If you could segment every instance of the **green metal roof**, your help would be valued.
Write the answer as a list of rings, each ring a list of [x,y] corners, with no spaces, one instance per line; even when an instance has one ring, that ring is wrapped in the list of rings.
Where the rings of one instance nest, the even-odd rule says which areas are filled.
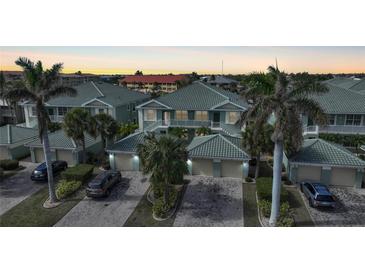
[[[239,95],[205,83],[200,82],[196,82],[192,84],[181,88],[174,92],[160,97],[154,100],[160,103],[173,109],[190,110],[209,110],[216,106],[226,103],[232,103],[237,105],[245,109],[248,108],[248,105],[243,98]]]
[[[64,131],[62,130],[58,130],[58,131],[51,133],[49,133],[49,137],[50,147],[52,149],[58,148],[65,149],[76,149],[77,147],[76,143],[74,142],[72,138],[68,137]],[[89,135],[90,134],[85,133],[85,144],[86,148],[100,142],[101,140],[99,136],[95,139]],[[37,138],[37,139],[26,144],[26,146],[31,147],[42,147],[42,144],[40,138]]]
[[[29,128],[12,125],[7,125],[0,127],[0,144],[12,145],[15,144],[24,143],[30,139],[31,138],[36,138],[38,135],[38,130],[33,128]],[[10,141],[9,139],[10,136]]]
[[[77,96],[73,97],[65,96],[54,98],[48,101],[47,104],[51,106],[65,106],[74,107],[81,106],[87,102],[91,102],[96,99],[106,104],[113,106],[117,106],[126,104],[137,101],[146,100],[151,96],[139,92],[130,90],[124,87],[112,85],[112,84],[101,82],[94,82],[90,81],[92,82],[87,82],[74,87],[77,91]]]
[[[130,135],[126,137],[115,143],[111,146],[108,149],[109,152],[115,152],[136,153],[138,145],[144,143],[144,138],[145,134],[143,132],[139,132]]]
[[[199,137],[195,137],[187,148],[189,153],[189,157],[196,158],[221,159],[244,160],[250,160],[248,154],[241,149],[241,143],[240,138],[229,136],[224,136],[220,134],[211,135]]]
[[[365,114],[365,91],[364,94],[357,91],[352,90],[340,87],[327,82],[326,86],[330,89],[327,93],[320,95],[316,95],[312,98],[317,101],[322,107],[327,114]]]
[[[299,152],[290,158],[290,162],[313,164],[333,165],[338,166],[348,166],[365,167],[365,161],[363,161],[342,146],[320,139],[308,139],[304,141],[304,142],[302,147]]]

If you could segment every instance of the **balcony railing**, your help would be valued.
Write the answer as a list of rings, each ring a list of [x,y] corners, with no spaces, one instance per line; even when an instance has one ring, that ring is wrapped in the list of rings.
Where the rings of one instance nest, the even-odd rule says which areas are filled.
[[[303,127],[303,135],[318,135],[319,131],[319,128],[316,124],[315,126],[311,126]]]
[[[62,122],[64,120],[64,116],[54,115],[49,115],[50,120],[53,122]]]

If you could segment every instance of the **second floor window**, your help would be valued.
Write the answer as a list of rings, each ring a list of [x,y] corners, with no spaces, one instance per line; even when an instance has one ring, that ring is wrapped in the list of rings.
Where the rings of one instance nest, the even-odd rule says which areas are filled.
[[[227,112],[226,115],[226,123],[231,124],[235,124],[238,120],[240,115],[239,112]]]
[[[176,115],[175,119],[178,120],[188,120],[188,112],[184,110],[176,110]]]
[[[64,116],[67,112],[67,108],[65,107],[58,107],[58,115],[60,116]]]
[[[328,119],[329,125],[335,125],[335,119],[336,121],[335,117],[336,119],[335,115],[332,114],[328,116]]]
[[[157,117],[156,116],[156,110],[150,109],[145,109],[144,112],[144,121],[156,121]]]
[[[196,111],[195,114],[195,120],[204,121],[208,120],[208,112],[206,111]]]
[[[346,125],[353,125],[357,126],[361,125],[361,115],[346,115]]]

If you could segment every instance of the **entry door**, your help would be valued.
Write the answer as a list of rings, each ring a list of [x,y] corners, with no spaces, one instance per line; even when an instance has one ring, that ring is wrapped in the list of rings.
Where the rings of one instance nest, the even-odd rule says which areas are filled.
[[[214,112],[213,115],[213,127],[219,127],[220,123],[220,112]]]
[[[166,112],[166,110],[163,114],[162,119],[163,117],[163,124],[165,125],[169,125],[170,123],[170,112]]]

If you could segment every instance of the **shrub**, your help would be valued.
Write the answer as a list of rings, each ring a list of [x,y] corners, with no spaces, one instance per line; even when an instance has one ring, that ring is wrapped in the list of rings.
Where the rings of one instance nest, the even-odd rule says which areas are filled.
[[[270,202],[266,200],[259,200],[258,203],[259,208],[264,217],[270,217],[271,209],[271,202]]]
[[[295,223],[294,219],[292,219],[294,218],[290,216],[286,216],[284,217],[280,217],[278,220],[276,225],[280,227],[293,227]]]
[[[0,160],[0,167],[5,170],[13,170],[19,167],[19,161],[15,160],[6,159],[4,160]]]
[[[163,196],[159,197],[155,202],[152,208],[153,211],[156,216],[161,218],[165,217],[168,212],[174,207],[177,199],[177,192],[174,187],[170,189],[169,199],[167,203],[164,202]]]
[[[281,204],[280,209],[280,215],[278,220],[277,221],[277,226],[286,227],[290,227],[294,226],[294,220],[292,216],[292,212],[291,210],[288,202],[285,202]],[[270,202],[266,200],[259,200],[258,204],[260,211],[264,217],[269,218],[271,213],[271,202]]]
[[[272,178],[270,177],[261,177],[257,179],[256,184],[257,194],[259,199],[262,200],[266,200],[270,202],[271,202],[272,198]],[[281,190],[280,199],[283,203],[284,202],[288,201],[288,193],[286,189],[282,187]]]
[[[247,182],[253,182],[253,179],[250,177],[246,177],[245,180]]]
[[[73,181],[61,180],[60,180],[57,186],[56,191],[56,195],[58,199],[62,199],[67,197],[76,191],[81,187],[82,183],[81,181],[71,180]]]
[[[61,173],[61,174],[62,179],[64,179],[68,181],[77,180],[75,181],[80,181],[83,183],[85,183],[92,175],[94,166],[93,165],[85,164],[80,164],[73,167],[69,168],[65,171]]]

